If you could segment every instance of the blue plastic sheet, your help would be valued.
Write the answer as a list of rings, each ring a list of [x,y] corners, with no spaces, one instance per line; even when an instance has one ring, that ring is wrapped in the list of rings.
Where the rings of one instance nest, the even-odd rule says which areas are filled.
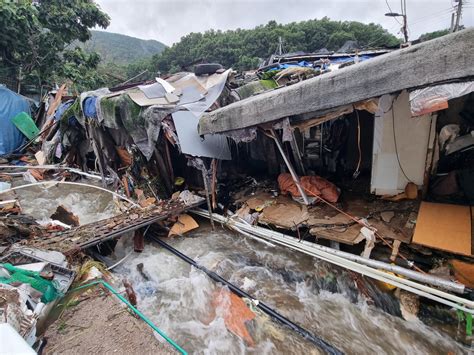
[[[83,112],[86,117],[91,118],[97,118],[97,111],[96,107],[97,97],[93,96],[91,96],[84,99],[83,104]]]
[[[269,72],[272,71],[278,71],[284,69],[286,69],[292,67],[306,67],[311,68],[313,67],[312,63],[305,61],[301,61],[297,63],[292,63],[290,64],[286,63],[278,64],[278,66],[267,70],[265,70]],[[352,61],[354,60],[355,56],[343,56],[345,57],[331,58],[330,59],[331,64],[341,64]],[[367,55],[363,55],[359,56],[359,62],[360,62],[373,58],[373,56]]]
[[[60,120],[60,119],[68,108],[74,103],[74,100],[68,100],[60,105],[57,109],[54,115],[54,120],[56,121]]]
[[[25,112],[31,114],[28,101],[23,97],[10,90],[4,86],[0,85],[0,155],[7,154],[13,152],[25,142],[25,137],[11,121],[11,119],[21,112]]]

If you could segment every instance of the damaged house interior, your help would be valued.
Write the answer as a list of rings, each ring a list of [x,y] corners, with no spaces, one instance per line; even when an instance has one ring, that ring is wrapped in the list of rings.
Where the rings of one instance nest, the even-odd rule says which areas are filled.
[[[0,322],[9,323],[33,352],[106,352],[118,347],[146,352],[217,353],[226,347],[254,353],[324,353],[337,354],[367,351],[367,340],[380,352],[436,351],[462,354],[471,345],[474,302],[473,226],[474,176],[474,64],[472,54],[474,29],[468,29],[400,49],[361,52],[348,46],[340,53],[298,53],[271,57],[254,70],[239,74],[218,64],[197,64],[195,72],[182,72],[150,80],[75,94],[65,82],[43,95],[38,106],[5,87],[0,87]],[[360,329],[364,336],[341,340],[340,331]],[[94,332],[112,339],[113,345],[94,337]],[[394,330],[414,346],[410,347],[392,334]]]

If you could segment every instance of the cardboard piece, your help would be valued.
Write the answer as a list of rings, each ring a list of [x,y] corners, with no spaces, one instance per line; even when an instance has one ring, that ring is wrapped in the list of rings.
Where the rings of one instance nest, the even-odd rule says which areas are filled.
[[[456,280],[457,281],[465,285],[470,288],[474,288],[474,266],[472,263],[459,260],[453,258],[450,262],[452,269],[453,269]]]
[[[269,202],[262,205],[263,211],[259,217],[259,223],[274,225],[278,227],[289,229],[294,229],[298,226],[305,223],[309,217],[307,207],[294,201],[290,197],[280,195],[275,199],[269,200]]]
[[[420,208],[412,242],[418,244],[458,254],[471,255],[472,226],[471,217],[471,207],[458,205],[422,202]]]
[[[189,215],[185,214],[183,214],[178,217],[178,221],[173,225],[169,232],[168,237],[176,236],[177,235],[181,236],[187,232],[188,232],[199,227],[198,223]]]

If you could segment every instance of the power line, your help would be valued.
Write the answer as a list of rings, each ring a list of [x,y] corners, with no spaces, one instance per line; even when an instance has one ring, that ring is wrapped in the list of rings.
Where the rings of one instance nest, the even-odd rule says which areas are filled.
[[[431,13],[414,19],[415,20],[410,22],[413,24],[414,23],[417,23],[423,20],[434,17],[438,16],[453,13],[451,12],[455,9],[451,8],[446,9],[440,10]]]
[[[388,2],[388,0],[385,0],[385,1],[390,13],[392,13],[393,12]],[[399,23],[397,24],[402,25],[402,24],[396,17],[392,17]]]
[[[440,12],[436,14],[436,13],[418,18],[411,22],[411,25],[420,23],[421,22],[427,22],[433,19],[444,17],[444,16],[449,15],[452,13],[452,8],[451,11]]]

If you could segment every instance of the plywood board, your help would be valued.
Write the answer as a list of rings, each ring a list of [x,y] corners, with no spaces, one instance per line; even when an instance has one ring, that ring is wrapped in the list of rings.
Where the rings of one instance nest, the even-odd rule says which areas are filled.
[[[454,253],[466,255],[471,255],[472,224],[471,219],[471,207],[457,205],[422,202],[419,212],[413,238],[413,243],[422,245]]]

